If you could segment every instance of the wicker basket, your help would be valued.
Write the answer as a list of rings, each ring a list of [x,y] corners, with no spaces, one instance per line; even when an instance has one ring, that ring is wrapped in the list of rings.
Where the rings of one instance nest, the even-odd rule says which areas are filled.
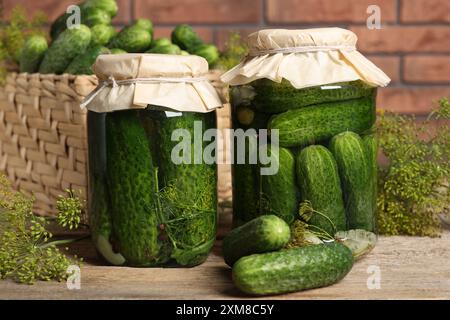
[[[86,111],[79,107],[80,101],[95,88],[98,82],[96,76],[53,75],[9,73],[7,78],[5,87],[0,87],[0,170],[6,173],[15,188],[27,194],[33,194],[35,198],[34,212],[41,215],[51,215],[55,213],[55,203],[58,196],[65,193],[66,189],[80,190],[85,199],[87,194],[87,150]],[[219,182],[218,191],[220,200],[228,200],[231,196],[231,178],[229,165],[219,165]],[[219,127],[227,127],[231,126],[229,103],[225,104],[217,113]],[[208,76],[222,97],[226,97],[226,88],[219,80],[220,71],[212,70]]]

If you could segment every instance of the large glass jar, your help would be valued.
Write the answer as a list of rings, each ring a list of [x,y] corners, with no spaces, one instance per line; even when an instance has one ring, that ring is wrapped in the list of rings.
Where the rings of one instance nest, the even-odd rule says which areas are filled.
[[[264,30],[249,36],[250,55],[240,64],[221,78],[233,85],[231,92],[233,126],[246,132],[246,160],[262,156],[260,149],[265,145],[267,154],[278,169],[267,174],[260,169],[274,165],[260,161],[243,163],[236,160],[239,144],[235,142],[233,173],[233,225],[238,226],[260,215],[275,214],[291,224],[297,219],[307,221],[316,231],[334,236],[338,230],[360,229],[375,232],[377,173],[377,146],[375,132],[377,84],[365,80],[372,71],[372,80],[378,79],[373,75],[375,66],[367,61],[370,68],[357,70],[340,50],[356,43],[356,39],[346,30],[333,28],[329,29],[295,30]],[[376,68],[379,81],[387,81],[382,72]],[[267,134],[267,142],[259,138]],[[351,43],[339,43],[345,39]],[[358,54],[358,59],[366,59]],[[304,214],[308,206],[309,212]]]
[[[215,241],[217,218],[217,183],[215,163],[206,163],[202,156],[205,148],[210,142],[203,141],[202,136],[204,131],[215,127],[215,112],[180,111],[167,105],[149,105],[145,108],[127,108],[105,112],[91,109],[106,109],[103,105],[105,99],[100,92],[94,99],[103,100],[88,107],[89,193],[89,213],[92,238],[99,253],[111,264],[148,267],[159,266],[192,266],[202,263],[206,258]],[[154,92],[166,91],[164,98],[171,94],[171,85],[175,85],[173,89],[189,90],[191,84],[176,86],[187,79],[173,80],[164,78],[164,84]],[[135,82],[156,84],[158,78],[148,77]],[[185,65],[200,63],[195,59],[186,56],[183,61]],[[108,90],[113,90],[125,82],[116,81]],[[208,66],[201,60],[201,68]],[[111,91],[106,96],[115,96]],[[175,63],[180,59],[173,57]],[[198,162],[197,153],[201,156]],[[155,88],[150,86],[147,91]],[[220,101],[213,102],[216,106]]]

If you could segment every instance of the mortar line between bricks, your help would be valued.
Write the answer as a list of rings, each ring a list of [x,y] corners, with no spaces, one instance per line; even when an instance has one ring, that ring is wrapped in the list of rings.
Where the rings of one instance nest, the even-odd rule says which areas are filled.
[[[261,19],[260,26],[263,27],[267,26],[267,18],[266,13],[268,12],[267,9],[267,0],[261,0]]]
[[[130,15],[130,19],[129,24],[132,20],[133,22],[136,18],[134,14],[135,12],[135,0],[131,0],[129,1],[130,3],[130,9],[129,7],[130,13],[129,11]]]
[[[399,26],[401,23],[401,11],[403,4],[404,6],[403,0],[396,0],[396,21]]]

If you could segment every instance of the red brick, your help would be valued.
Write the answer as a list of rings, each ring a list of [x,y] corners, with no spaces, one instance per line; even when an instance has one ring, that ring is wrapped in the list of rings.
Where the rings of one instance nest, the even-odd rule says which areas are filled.
[[[410,0],[406,1],[402,1],[401,10],[401,22],[406,22],[410,23],[419,22],[450,22],[450,1],[446,0]]]
[[[378,67],[386,73],[391,79],[391,83],[394,83],[400,81],[400,58],[398,57],[384,56],[368,56],[367,58],[371,61]]]
[[[437,56],[433,55],[434,56],[408,56],[404,58],[404,80],[408,82],[419,83],[450,83],[450,55],[442,55]]]
[[[432,87],[408,88],[402,87],[380,88],[378,92],[377,107],[392,112],[401,113],[428,114],[435,105],[438,100],[443,97],[450,97],[450,86],[446,86],[444,87]]]
[[[203,27],[194,27],[194,29],[200,36],[205,42],[212,42],[213,40],[213,31],[211,28]],[[172,27],[158,27],[156,26],[154,30],[154,37],[156,38],[165,37],[169,38],[171,37],[171,33],[174,28]]]
[[[134,13],[135,17],[151,18],[155,23],[256,23],[260,21],[261,17],[261,0],[186,0],[182,1],[176,0],[135,0],[135,8]]]
[[[49,22],[53,21],[59,16],[66,11],[67,7],[70,5],[79,3],[81,1],[73,0],[41,0],[37,1],[27,0],[3,0],[3,10],[5,18],[9,20],[11,12],[15,6],[20,5],[24,7],[27,11],[28,17],[32,17],[37,11],[42,11],[47,17]],[[116,0],[119,7],[119,11],[117,16],[115,17],[114,22],[121,23],[127,23],[130,19],[130,1],[126,0]]]
[[[376,5],[380,6],[381,12],[381,18],[383,22],[393,22],[396,18],[396,1],[394,0],[301,0],[267,0],[267,19],[272,23],[294,23],[311,22],[315,23],[320,22],[365,22],[369,15],[366,11],[369,5]]]
[[[246,41],[248,35],[254,32],[258,31],[258,29],[254,28],[250,28],[246,29],[240,28],[242,29],[219,29],[216,33],[216,43],[218,47],[221,51],[224,50],[227,42],[231,33],[234,32],[238,32],[243,40]]]
[[[404,52],[450,52],[450,26],[434,26],[412,27],[385,27],[379,30],[370,30],[362,26],[349,28],[358,35],[358,48],[364,52],[385,52],[389,53]]]

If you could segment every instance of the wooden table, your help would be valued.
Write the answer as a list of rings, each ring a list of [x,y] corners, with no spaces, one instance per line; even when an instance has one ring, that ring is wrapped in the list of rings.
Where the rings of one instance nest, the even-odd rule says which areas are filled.
[[[0,299],[171,299],[247,299],[232,286],[230,269],[224,263],[220,254],[221,240],[217,241],[213,251],[208,259],[203,265],[188,269],[173,269],[151,268],[147,269],[120,267],[101,266],[88,239],[73,245],[70,250],[84,257],[85,262],[81,269],[81,290],[68,290],[65,282],[40,282],[34,285],[21,285],[8,281],[0,281]],[[370,254],[356,263],[351,271],[341,282],[328,287],[284,295],[269,297],[275,299],[450,299],[450,231],[445,231],[441,238],[397,237],[380,237],[376,247]],[[379,290],[373,280],[379,274]],[[226,232],[226,228],[221,228],[219,238]],[[371,289],[366,285],[369,279]]]

